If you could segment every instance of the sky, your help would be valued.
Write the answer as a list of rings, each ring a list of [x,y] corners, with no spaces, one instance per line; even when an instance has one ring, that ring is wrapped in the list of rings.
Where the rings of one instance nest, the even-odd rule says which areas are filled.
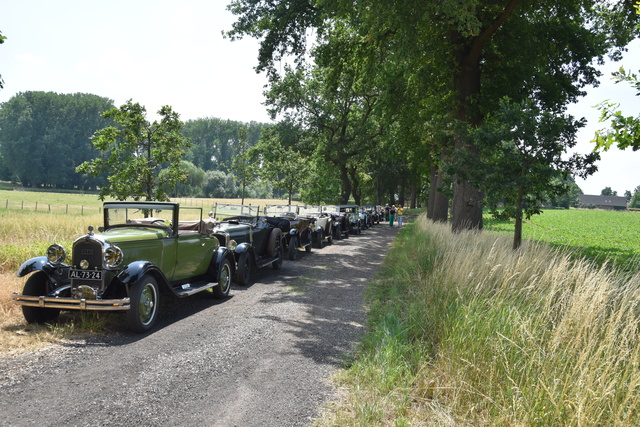
[[[209,117],[246,122],[270,122],[269,117],[263,104],[266,77],[255,72],[259,41],[252,39],[233,41],[222,36],[222,32],[230,30],[235,18],[226,8],[227,0],[112,0],[105,2],[82,0],[0,0],[0,31],[7,39],[0,47],[0,74],[4,81],[4,89],[0,89],[0,103],[7,101],[18,93],[28,91],[50,91],[60,93],[89,93],[112,99],[117,107],[130,99],[145,106],[150,116],[164,105],[170,105],[183,121]],[[588,125],[578,135],[579,142],[573,151],[586,154],[593,149],[592,140],[596,130],[604,128],[606,124],[598,123],[599,113],[594,106],[607,99],[619,102],[625,115],[640,116],[640,99],[632,87],[624,83],[614,84],[609,75],[621,66],[640,74],[640,41],[635,41],[622,61],[604,66],[600,87],[588,89],[588,95],[577,104],[569,107],[569,114],[587,119]],[[577,178],[577,183],[585,194],[598,194],[607,186],[621,195],[640,186],[640,153],[613,148],[603,154],[596,173],[585,180]]]

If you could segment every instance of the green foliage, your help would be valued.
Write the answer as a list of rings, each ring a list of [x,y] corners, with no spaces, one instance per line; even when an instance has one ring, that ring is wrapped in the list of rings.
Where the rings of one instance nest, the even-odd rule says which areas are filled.
[[[291,204],[293,193],[298,190],[309,173],[308,158],[303,155],[295,142],[298,138],[295,129],[285,123],[281,123],[264,131],[258,144],[251,148],[248,154],[253,160],[257,174],[276,189],[285,190],[289,196],[289,204]]]
[[[596,149],[608,150],[614,143],[621,150],[631,147],[634,152],[640,149],[640,117],[624,116],[622,111],[618,109],[620,105],[608,100],[599,104],[598,108],[601,112],[600,122],[612,121],[609,129],[597,131],[595,138],[592,142],[596,142]],[[617,83],[625,81],[631,84],[635,89],[637,93],[636,95],[640,96],[640,81],[637,75],[630,72],[626,72],[622,66],[618,72],[612,73]]]
[[[169,200],[167,189],[172,189],[177,183],[186,181],[187,177],[181,161],[189,145],[188,141],[180,132],[183,125],[178,116],[168,105],[157,111],[162,120],[151,123],[146,119],[146,108],[130,100],[119,108],[113,108],[103,113],[103,117],[113,120],[117,126],[107,127],[97,132],[92,139],[94,146],[102,152],[101,156],[91,161],[85,162],[77,167],[78,172],[91,174],[95,176],[108,172],[107,184],[100,189],[100,199],[110,196],[120,200],[130,199],[137,200]],[[164,169],[165,173],[159,173]]]
[[[239,139],[236,148],[236,154],[232,159],[230,169],[236,178],[240,182],[241,188],[241,194],[242,204],[244,204],[244,200],[246,196],[246,188],[256,180],[256,173],[252,158],[249,150],[248,131],[246,127],[241,127],[238,132],[238,137]]]
[[[113,102],[109,99],[89,94],[59,94],[51,92],[30,92],[19,93],[3,104],[0,110],[0,161],[7,176],[3,177],[19,185],[36,188],[41,187],[61,189],[94,189],[104,181],[102,177],[91,178],[85,175],[77,174],[75,168],[83,162],[95,157],[98,153],[91,144],[90,137],[97,130],[112,123],[108,118],[100,117],[101,113],[113,107]]]
[[[258,141],[262,130],[268,126],[264,124],[254,122],[246,123],[215,118],[203,118],[187,121],[182,130],[183,135],[190,140],[191,144],[184,158],[206,172],[217,170],[227,173],[239,146],[240,129],[244,127],[248,132],[248,145],[253,147]]]
[[[567,187],[563,182],[556,180],[558,176],[565,178],[571,173],[584,176],[595,172],[593,164],[599,157],[595,152],[584,156],[575,155],[568,160],[563,159],[564,152],[576,144],[575,135],[577,127],[581,126],[581,122],[575,122],[572,117],[560,116],[541,110],[531,102],[513,103],[507,99],[501,104],[501,108],[493,115],[485,119],[484,126],[475,132],[484,162],[473,171],[481,171],[489,207],[495,216],[502,219],[513,218],[517,221],[514,237],[514,248],[519,247],[522,238],[520,226],[523,216],[529,220],[532,215],[539,214],[545,197],[562,195],[567,191]]]
[[[6,37],[1,35],[3,34],[0,31],[0,44],[3,44],[6,39]],[[3,87],[4,82],[0,74],[0,89],[4,88]]]
[[[613,191],[611,187],[606,187],[601,191],[601,195],[606,196],[617,196],[617,191]]]

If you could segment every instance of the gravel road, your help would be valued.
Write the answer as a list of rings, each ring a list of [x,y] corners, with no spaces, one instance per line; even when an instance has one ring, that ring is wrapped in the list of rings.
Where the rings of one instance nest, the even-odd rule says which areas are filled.
[[[364,289],[374,277],[398,229],[381,224],[354,236],[301,255],[298,261],[285,261],[282,270],[261,269],[254,277],[255,283],[245,288],[234,286],[228,299],[214,302],[199,295],[162,304],[156,328],[148,334],[132,334],[122,327],[96,337],[78,339],[33,353],[0,358],[0,426],[183,426],[307,426],[316,418],[323,404],[335,396],[329,378],[340,366],[345,355],[352,353],[365,328]]]

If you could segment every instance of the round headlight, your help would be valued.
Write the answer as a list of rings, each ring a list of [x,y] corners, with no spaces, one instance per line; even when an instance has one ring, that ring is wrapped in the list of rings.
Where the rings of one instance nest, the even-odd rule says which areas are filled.
[[[58,264],[63,262],[66,257],[66,251],[61,245],[57,244],[53,244],[49,246],[46,252],[46,256],[49,262],[53,264]]]
[[[237,246],[238,245],[236,241],[234,240],[230,240],[229,242],[229,246],[231,249],[235,249]]]
[[[120,264],[122,260],[123,255],[121,249],[116,246],[110,246],[105,250],[104,255],[104,260],[105,264],[109,267],[114,267]]]

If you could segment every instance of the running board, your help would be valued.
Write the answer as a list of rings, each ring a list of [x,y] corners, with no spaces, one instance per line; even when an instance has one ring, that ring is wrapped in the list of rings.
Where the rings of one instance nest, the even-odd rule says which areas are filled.
[[[212,282],[206,282],[202,281],[204,282],[186,283],[181,285],[173,288],[174,293],[179,297],[186,297],[213,287],[218,286],[218,283]]]

